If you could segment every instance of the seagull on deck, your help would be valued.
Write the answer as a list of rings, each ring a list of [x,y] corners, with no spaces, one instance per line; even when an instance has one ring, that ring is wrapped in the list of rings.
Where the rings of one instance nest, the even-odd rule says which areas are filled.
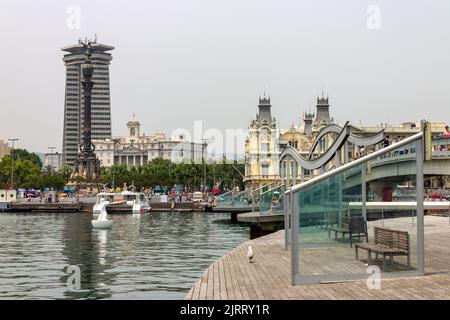
[[[248,258],[250,263],[254,262],[252,260],[254,256],[254,253],[252,249],[252,246],[248,246],[247,258]]]

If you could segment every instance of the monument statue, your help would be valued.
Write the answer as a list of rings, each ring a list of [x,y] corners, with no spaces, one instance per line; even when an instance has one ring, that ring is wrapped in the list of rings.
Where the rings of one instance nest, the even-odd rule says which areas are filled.
[[[74,170],[72,178],[81,177],[89,181],[100,178],[100,162],[94,152],[96,147],[92,144],[91,135],[91,103],[92,89],[94,85],[93,81],[91,79],[93,74],[94,68],[91,63],[92,47],[92,41],[84,41],[82,44],[85,49],[85,60],[81,67],[82,69],[83,78],[82,82],[84,103],[83,132],[82,141],[80,145],[80,151],[77,156],[74,166]]]

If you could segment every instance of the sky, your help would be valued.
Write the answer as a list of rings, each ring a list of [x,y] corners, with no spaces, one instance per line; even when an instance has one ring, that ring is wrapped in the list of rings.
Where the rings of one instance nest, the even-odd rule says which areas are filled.
[[[114,46],[113,59],[110,68],[113,135],[125,135],[127,122],[135,114],[146,135],[164,131],[167,135],[180,128],[193,131],[195,120],[202,120],[203,129],[246,129],[250,119],[255,117],[259,96],[265,92],[271,97],[272,113],[282,128],[300,124],[301,112],[314,110],[317,95],[324,91],[330,98],[332,117],[341,125],[348,119],[351,123],[374,126],[383,123],[397,124],[401,122],[427,120],[449,122],[450,46],[450,0],[342,0],[288,1],[254,0],[80,1],[42,0],[38,1],[10,0],[0,3],[0,139],[19,138],[16,146],[38,152],[47,152],[51,145],[61,151],[64,102],[65,69],[60,48],[77,42],[78,38],[97,36],[98,42]],[[74,5],[81,14],[74,16]]]

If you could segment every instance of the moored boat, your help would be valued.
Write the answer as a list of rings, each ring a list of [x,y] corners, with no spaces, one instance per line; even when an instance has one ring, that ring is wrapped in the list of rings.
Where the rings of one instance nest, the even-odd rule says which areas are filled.
[[[136,214],[149,212],[151,208],[148,200],[144,193],[139,192],[123,191],[125,192],[116,193],[102,192],[97,195],[97,199],[96,203],[93,208],[93,213],[98,215],[101,211],[101,205],[102,199],[109,202],[105,209],[110,213],[127,213]]]

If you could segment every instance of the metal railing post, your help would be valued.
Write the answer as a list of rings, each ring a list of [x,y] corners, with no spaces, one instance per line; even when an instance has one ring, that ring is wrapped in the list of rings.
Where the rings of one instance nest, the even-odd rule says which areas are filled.
[[[423,136],[421,139],[416,142],[416,190],[417,212],[417,262],[418,271],[419,275],[424,275],[425,270],[424,257],[424,174],[423,170],[424,160],[424,152],[423,148],[424,138]]]
[[[365,162],[362,166],[361,171],[361,184],[362,204],[362,215],[364,218],[364,220],[367,220],[367,212],[366,203],[367,199],[366,190],[366,164]]]
[[[286,194],[288,195],[285,194],[284,201],[284,211],[285,239],[285,250],[288,250],[289,246],[290,232],[289,228],[290,228],[290,216],[291,200],[290,193]]]
[[[298,195],[291,193],[291,279],[292,285],[296,285],[297,281],[296,280],[299,275],[299,224],[300,226],[299,218]]]
[[[293,159],[292,168],[292,177],[293,185],[297,184],[297,177],[298,165],[296,161],[294,160]]]

